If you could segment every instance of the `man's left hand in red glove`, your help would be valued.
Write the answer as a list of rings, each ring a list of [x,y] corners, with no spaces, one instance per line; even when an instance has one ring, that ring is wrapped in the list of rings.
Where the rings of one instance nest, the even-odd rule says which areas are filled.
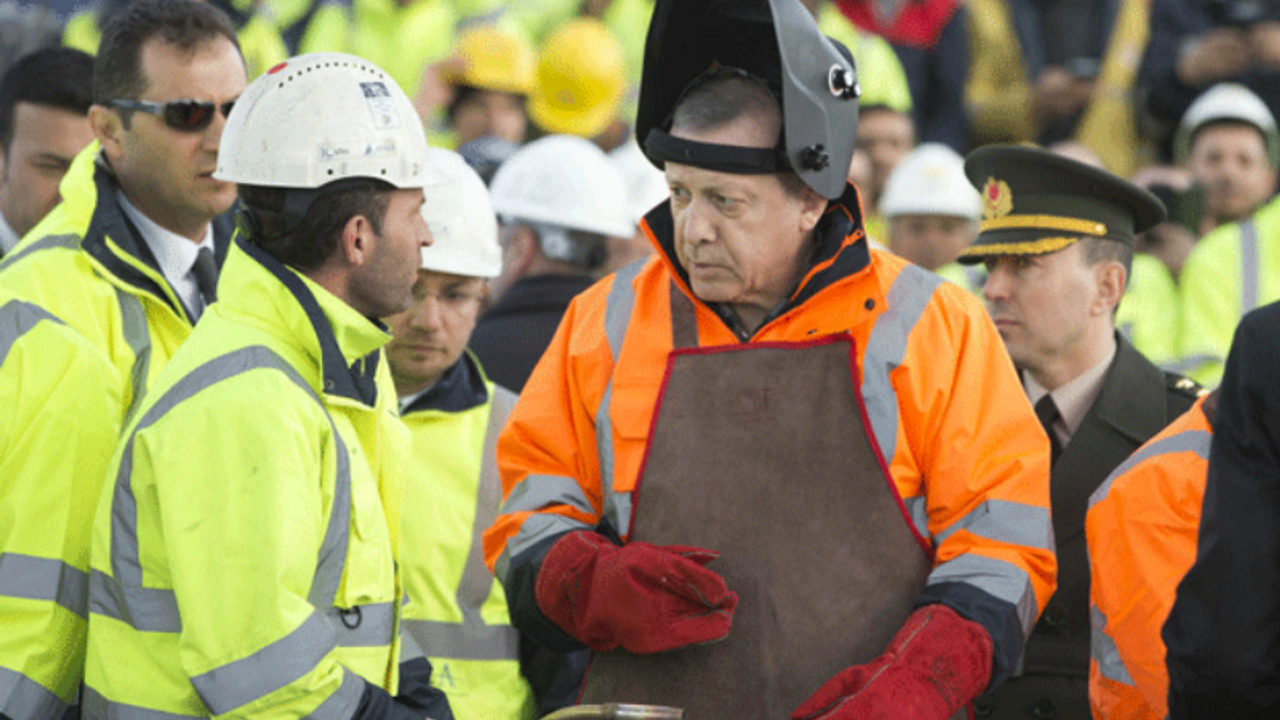
[[[852,667],[835,676],[790,715],[793,720],[945,720],[982,692],[990,681],[993,659],[993,643],[984,626],[964,618],[945,605],[933,604],[918,609],[912,613],[881,656],[868,663]]]

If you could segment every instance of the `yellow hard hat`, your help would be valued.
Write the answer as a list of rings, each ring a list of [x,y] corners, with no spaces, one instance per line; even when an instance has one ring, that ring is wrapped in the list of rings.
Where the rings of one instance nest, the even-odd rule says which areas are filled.
[[[528,95],[533,91],[535,83],[535,54],[531,45],[519,34],[496,25],[480,25],[464,31],[458,38],[455,45],[455,54],[463,60],[462,74],[445,78],[450,82],[467,85],[486,90]]]
[[[531,118],[548,133],[569,134],[591,139],[603,132],[616,115],[623,99],[626,80],[624,52],[620,42],[602,22],[588,18],[577,18],[561,25],[546,40],[539,56],[536,85],[528,107]]]

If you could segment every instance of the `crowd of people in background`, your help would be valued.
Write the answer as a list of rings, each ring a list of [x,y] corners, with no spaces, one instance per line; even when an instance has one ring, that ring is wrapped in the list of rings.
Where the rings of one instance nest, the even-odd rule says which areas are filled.
[[[350,689],[338,676],[298,678],[295,685],[367,708],[404,704],[420,716],[524,720],[574,702],[588,653],[548,651],[508,619],[504,583],[484,567],[481,533],[499,518],[503,487],[493,460],[498,435],[575,300],[599,281],[666,250],[645,216],[674,200],[671,175],[657,168],[636,123],[653,0],[208,0],[218,14],[137,19],[133,0],[0,0],[0,307],[14,314],[12,333],[0,322],[0,362],[55,357],[58,381],[0,422],[0,474],[45,457],[50,486],[77,481],[53,465],[95,471],[126,488],[134,470],[130,442],[111,456],[122,430],[159,421],[172,407],[144,389],[182,384],[160,372],[218,298],[218,273],[229,258],[274,282],[295,268],[346,302],[313,310],[303,290],[287,285],[304,307],[286,325],[350,311],[386,319],[394,339],[384,351],[389,368],[354,366],[336,382],[356,400],[393,384],[416,463],[448,466],[451,514],[385,541],[447,547],[438,564],[397,567],[376,540],[362,539],[388,576],[403,571],[405,648],[392,642],[404,697]],[[1217,398],[1229,352],[1243,317],[1280,297],[1280,2],[1244,0],[797,0],[855,62],[859,94],[854,150],[847,171],[867,243],[968,291],[963,301],[985,303],[1050,443],[1053,487],[1083,480],[1077,497],[1052,496],[1059,593],[1025,629],[1029,649],[1000,691],[976,702],[978,717],[1078,717],[1131,718],[1165,717],[1169,684],[1159,632],[1177,581],[1192,563]],[[289,71],[290,57],[334,52],[376,65],[397,90],[366,90],[369,107],[392,108],[404,96],[430,147],[428,165],[447,178],[406,180],[395,192],[427,188],[420,214],[436,243],[425,250],[416,206],[399,194],[377,211],[402,215],[403,255],[423,254],[410,302],[373,275],[359,239],[382,228],[342,225],[373,201],[356,189],[328,217],[294,204],[280,187],[316,189],[312,168],[268,172],[224,157],[218,141],[236,102],[254,80]],[[183,687],[141,688],[104,659],[177,632],[162,616],[129,617],[125,586],[165,563],[137,550],[160,517],[153,498],[128,496],[132,557],[87,555],[91,534],[121,542],[115,517],[66,529],[75,577],[110,624],[84,647],[88,610],[58,621],[84,674],[65,672],[66,657],[29,659],[24,677],[42,686],[20,697],[0,639],[0,720],[54,717],[82,705],[88,715],[115,717],[121,697],[188,709]],[[1189,509],[1166,545],[1181,554],[1144,587],[1126,583],[1144,572],[1122,503],[1140,504],[1179,477],[1177,505]],[[378,421],[328,419],[343,454],[388,452]],[[3,559],[23,550],[11,542],[56,510],[0,515]],[[376,350],[355,318],[334,340],[319,332],[322,355]],[[342,237],[333,255],[310,257],[283,229],[299,222],[308,232]],[[240,233],[279,240],[262,257],[232,242]],[[175,98],[198,95],[217,101],[140,101],[139,87]],[[525,410],[515,424],[534,437],[547,418]],[[439,513],[410,486],[404,512]],[[189,461],[171,448],[138,465]],[[5,504],[47,509],[58,503],[34,496]],[[10,559],[0,578],[39,571]],[[227,313],[257,311],[249,290]],[[96,493],[70,514],[93,517]],[[546,458],[522,458],[536,478]],[[1060,685],[1022,684],[1039,672]],[[566,366],[580,359],[561,337]],[[537,388],[563,386],[542,371]]]

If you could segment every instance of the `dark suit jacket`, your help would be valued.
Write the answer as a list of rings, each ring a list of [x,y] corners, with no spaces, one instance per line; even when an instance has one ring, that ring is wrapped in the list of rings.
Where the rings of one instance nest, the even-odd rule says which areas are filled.
[[[1118,464],[1193,405],[1198,387],[1192,381],[1158,369],[1117,332],[1117,351],[1097,397],[1051,471],[1051,504],[1059,567],[1058,588],[1035,627],[1024,657],[1022,677],[1012,678],[975,709],[992,708],[996,718],[1044,717],[1050,708],[1059,720],[1091,720],[1086,693],[1090,646],[1089,572],[1084,529],[1089,497]]]

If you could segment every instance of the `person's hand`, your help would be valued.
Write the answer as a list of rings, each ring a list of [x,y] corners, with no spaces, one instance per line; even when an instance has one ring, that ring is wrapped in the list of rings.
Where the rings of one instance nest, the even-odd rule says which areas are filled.
[[[1248,39],[1255,65],[1273,70],[1280,69],[1280,21],[1268,20],[1256,23],[1248,28]]]
[[[980,624],[965,619],[948,607],[935,603],[921,608],[912,613],[881,656],[866,664],[851,667],[832,678],[790,715],[793,720],[946,720],[983,691],[989,681],[992,667],[993,645],[990,636]]]
[[[1237,28],[1221,27],[1216,28],[1186,42],[1180,50],[1175,71],[1178,78],[1183,84],[1192,87],[1202,87],[1217,81],[1236,76],[1248,68],[1253,60],[1254,48],[1245,32]]]
[[[1035,114],[1042,124],[1046,124],[1058,118],[1070,115],[1084,106],[1089,100],[1093,91],[1093,81],[1078,78],[1063,66],[1050,66],[1045,68],[1037,78],[1032,90],[1032,101]]]
[[[423,122],[430,122],[438,110],[448,105],[453,99],[455,92],[453,82],[462,76],[466,68],[466,60],[458,55],[432,64],[425,68],[419,88],[413,99],[414,107]]]
[[[595,651],[607,651],[620,647],[635,653],[654,653],[721,639],[728,634],[738,599],[718,574],[704,567],[719,556],[718,552],[686,546],[658,546],[636,541],[619,548],[597,532],[575,531],[557,541],[544,559],[536,581],[535,596],[539,609],[557,626]]]

